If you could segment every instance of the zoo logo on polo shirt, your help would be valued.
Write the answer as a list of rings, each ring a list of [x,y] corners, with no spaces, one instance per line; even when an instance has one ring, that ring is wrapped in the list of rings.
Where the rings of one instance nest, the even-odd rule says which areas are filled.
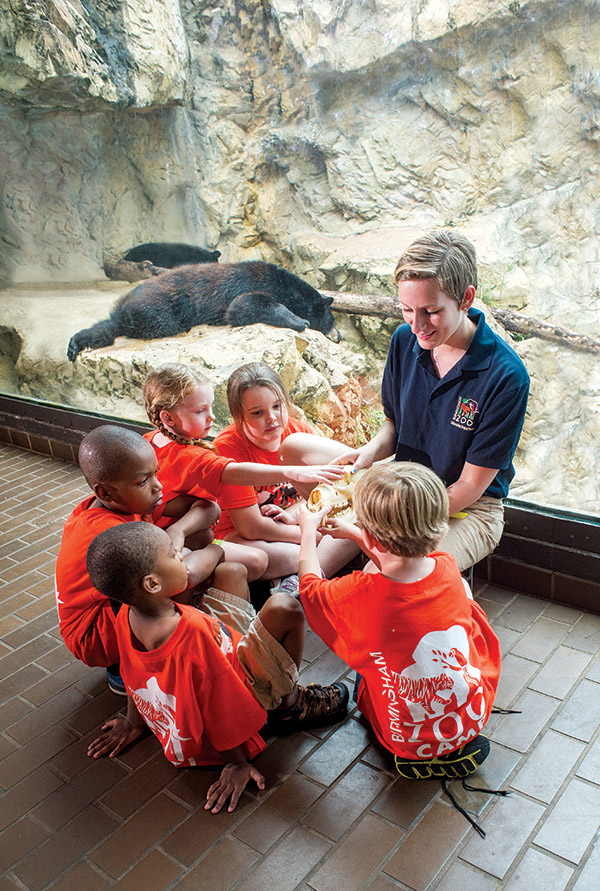
[[[478,404],[474,399],[467,397],[459,396],[455,411],[451,423],[454,426],[469,431],[474,429],[475,425],[475,419],[476,415],[479,411]]]

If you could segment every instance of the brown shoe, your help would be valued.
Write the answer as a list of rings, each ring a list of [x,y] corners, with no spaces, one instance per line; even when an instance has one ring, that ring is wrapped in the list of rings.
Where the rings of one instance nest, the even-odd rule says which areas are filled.
[[[349,692],[345,684],[337,682],[330,685],[324,686],[317,684],[311,684],[307,686],[298,686],[298,697],[294,705],[286,709],[277,709],[268,713],[267,726],[272,733],[279,735],[285,735],[299,730],[326,725],[340,720],[346,715]]]

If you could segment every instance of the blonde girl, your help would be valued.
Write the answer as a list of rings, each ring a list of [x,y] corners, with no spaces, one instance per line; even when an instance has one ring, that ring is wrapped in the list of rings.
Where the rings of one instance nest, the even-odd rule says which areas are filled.
[[[282,466],[269,468],[251,463],[237,463],[231,458],[219,456],[206,440],[214,420],[212,405],[214,398],[213,387],[205,377],[189,367],[179,364],[167,364],[148,373],[144,385],[144,399],[149,420],[156,429],[145,435],[155,450],[159,466],[159,479],[163,487],[163,502],[174,504],[177,500],[194,498],[198,503],[193,507],[204,515],[207,529],[216,521],[219,511],[217,504],[231,488],[243,491],[240,487],[280,484],[289,481],[294,485],[307,486],[337,478],[344,470],[335,466],[311,467]],[[242,563],[247,567],[249,582],[265,576],[268,559],[263,549],[225,540],[222,545],[227,560]],[[167,506],[164,513],[170,513],[171,509]]]
[[[229,378],[227,392],[233,423],[215,438],[217,454],[234,460],[281,468],[283,446],[288,437],[302,436],[303,441],[321,442],[325,439],[314,434],[308,424],[290,416],[290,399],[282,380],[273,369],[261,363],[249,363],[237,369]],[[280,484],[256,485],[252,493],[231,490],[221,502],[223,512],[217,525],[217,534],[228,541],[259,547],[268,554],[269,562],[264,578],[277,578],[297,573],[300,535],[296,519],[297,502],[301,496],[306,497],[313,486],[299,479],[293,490]],[[353,543],[325,537],[319,544],[319,557],[324,573],[330,576],[352,558],[358,550]],[[341,454],[347,447],[335,444]],[[290,481],[289,466],[284,465]]]

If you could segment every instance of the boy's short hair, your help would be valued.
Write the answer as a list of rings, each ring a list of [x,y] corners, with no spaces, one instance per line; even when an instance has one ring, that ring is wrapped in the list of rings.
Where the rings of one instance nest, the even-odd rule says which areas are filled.
[[[418,237],[399,258],[394,273],[394,281],[397,285],[400,281],[436,278],[441,290],[460,305],[469,286],[477,287],[477,268],[475,248],[469,240],[460,233],[449,230],[441,230]]]
[[[101,425],[84,436],[79,447],[78,458],[80,467],[90,487],[100,482],[112,482],[120,478],[123,463],[140,454],[141,449],[147,449],[149,443],[137,432],[128,428],[115,425]]]
[[[436,548],[448,527],[448,498],[443,482],[432,470],[420,464],[411,462],[391,462],[371,468],[357,481],[354,496],[354,504],[358,525],[367,531],[388,551],[398,556],[409,557],[425,556]]]
[[[162,537],[165,533],[159,528],[149,523],[138,521],[115,525],[105,530],[93,539],[88,548],[86,559],[87,569],[92,583],[96,589],[109,598],[124,603],[130,603],[139,589],[142,579],[154,570],[156,562],[157,552]]]

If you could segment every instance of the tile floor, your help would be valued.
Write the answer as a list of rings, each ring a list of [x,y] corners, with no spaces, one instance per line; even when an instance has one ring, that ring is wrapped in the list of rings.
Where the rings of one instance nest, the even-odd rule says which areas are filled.
[[[234,814],[208,815],[202,808],[205,791],[216,775],[212,770],[177,770],[165,760],[155,740],[148,736],[116,760],[89,761],[85,748],[104,720],[121,707],[124,700],[107,691],[103,671],[78,664],[63,646],[57,630],[52,575],[64,518],[87,491],[77,466],[0,445],[2,500],[0,531],[0,781],[0,889],[99,891],[106,889],[245,891],[390,891],[397,889],[452,891],[562,891],[596,891],[600,886],[600,845],[595,847],[600,819],[600,618],[479,582],[475,591],[500,637],[505,655],[497,705],[519,709],[521,714],[495,716],[487,730],[493,741],[492,754],[477,776],[483,784],[512,789],[512,796],[492,799],[454,787],[462,804],[479,819],[488,836],[483,840],[450,805],[435,781],[416,783],[399,779],[355,711],[338,727],[274,740],[257,762],[268,782],[265,793],[246,792]],[[348,669],[312,634],[308,635],[304,681],[348,677]]]

